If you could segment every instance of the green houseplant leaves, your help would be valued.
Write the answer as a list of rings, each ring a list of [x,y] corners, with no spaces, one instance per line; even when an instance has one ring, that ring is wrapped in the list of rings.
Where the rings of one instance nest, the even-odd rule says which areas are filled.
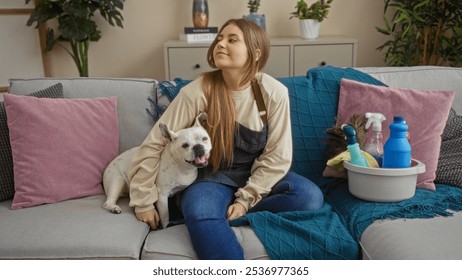
[[[334,0],[318,0],[309,6],[304,0],[299,0],[295,7],[296,11],[290,13],[290,19],[295,17],[301,19],[312,19],[317,20],[321,22],[326,18],[329,12],[330,5]]]
[[[249,12],[251,13],[255,13],[259,11],[258,10],[260,5],[260,0],[249,0],[248,3]]]
[[[384,0],[385,5],[384,12],[384,23],[385,27],[376,27],[377,31],[390,37],[392,37],[376,49],[385,52],[385,60],[387,65],[394,66],[429,65],[439,65],[462,66],[462,1],[458,0]],[[393,13],[390,20],[385,16],[391,11]]]
[[[123,10],[125,0],[38,0],[33,11],[28,19],[27,26],[32,26],[35,22],[35,28],[38,28],[51,19],[56,23],[56,27],[48,27],[46,30],[46,44],[45,51],[50,51],[57,45],[63,48],[71,55],[78,70],[81,77],[88,77],[89,73],[88,64],[88,53],[90,41],[97,41],[102,37],[94,18],[97,11],[109,24],[123,28],[123,17],[120,11]],[[62,43],[68,41],[70,49]],[[32,0],[25,0],[27,5]]]

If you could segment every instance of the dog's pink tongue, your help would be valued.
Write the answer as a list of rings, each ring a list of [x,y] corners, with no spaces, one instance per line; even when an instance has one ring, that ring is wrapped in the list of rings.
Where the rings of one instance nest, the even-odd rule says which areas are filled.
[[[195,159],[195,163],[200,164],[202,164],[206,162],[207,161],[207,157],[203,156],[199,157],[196,157]]]

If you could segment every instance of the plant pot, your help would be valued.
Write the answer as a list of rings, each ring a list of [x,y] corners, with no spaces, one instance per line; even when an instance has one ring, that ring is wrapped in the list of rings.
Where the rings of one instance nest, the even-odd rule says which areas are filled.
[[[301,19],[299,20],[300,28],[300,33],[302,38],[307,39],[314,39],[318,38],[320,29],[320,23],[318,20],[310,19]]]
[[[243,16],[244,18],[253,22],[260,26],[260,27],[266,31],[266,19],[264,14],[259,14],[255,12],[253,12],[248,15]]]

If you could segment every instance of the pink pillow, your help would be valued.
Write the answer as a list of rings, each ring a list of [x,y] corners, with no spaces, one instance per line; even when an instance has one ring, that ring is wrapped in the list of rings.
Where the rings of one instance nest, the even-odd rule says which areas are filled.
[[[102,186],[102,175],[109,162],[118,155],[118,145],[119,141],[118,128],[117,101],[116,97],[88,99],[56,99],[21,96],[6,94],[4,100],[7,116],[14,168],[15,193],[11,208],[16,209],[104,193]]]
[[[337,116],[337,123],[340,124],[345,122],[353,113],[362,114],[369,112],[379,112],[385,115],[386,119],[382,124],[382,130],[385,143],[389,136],[389,125],[393,120],[393,115],[403,115],[409,127],[410,141],[412,149],[412,157],[424,163],[426,167],[426,171],[418,175],[417,186],[423,188],[432,190],[436,189],[434,183],[440,150],[441,138],[455,93],[453,91],[419,90],[387,87],[370,85],[346,79],[342,79],[341,84]]]

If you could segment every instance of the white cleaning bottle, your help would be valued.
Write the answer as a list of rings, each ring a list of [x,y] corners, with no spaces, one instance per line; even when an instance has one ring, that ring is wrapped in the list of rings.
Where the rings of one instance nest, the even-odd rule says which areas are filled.
[[[370,129],[369,128],[372,123],[372,132],[367,134],[364,150],[375,158],[380,167],[382,166],[383,156],[383,151],[384,143],[383,145],[382,125],[382,121],[387,120],[383,114],[375,112],[369,112],[364,115],[368,119],[366,125],[366,129]]]

